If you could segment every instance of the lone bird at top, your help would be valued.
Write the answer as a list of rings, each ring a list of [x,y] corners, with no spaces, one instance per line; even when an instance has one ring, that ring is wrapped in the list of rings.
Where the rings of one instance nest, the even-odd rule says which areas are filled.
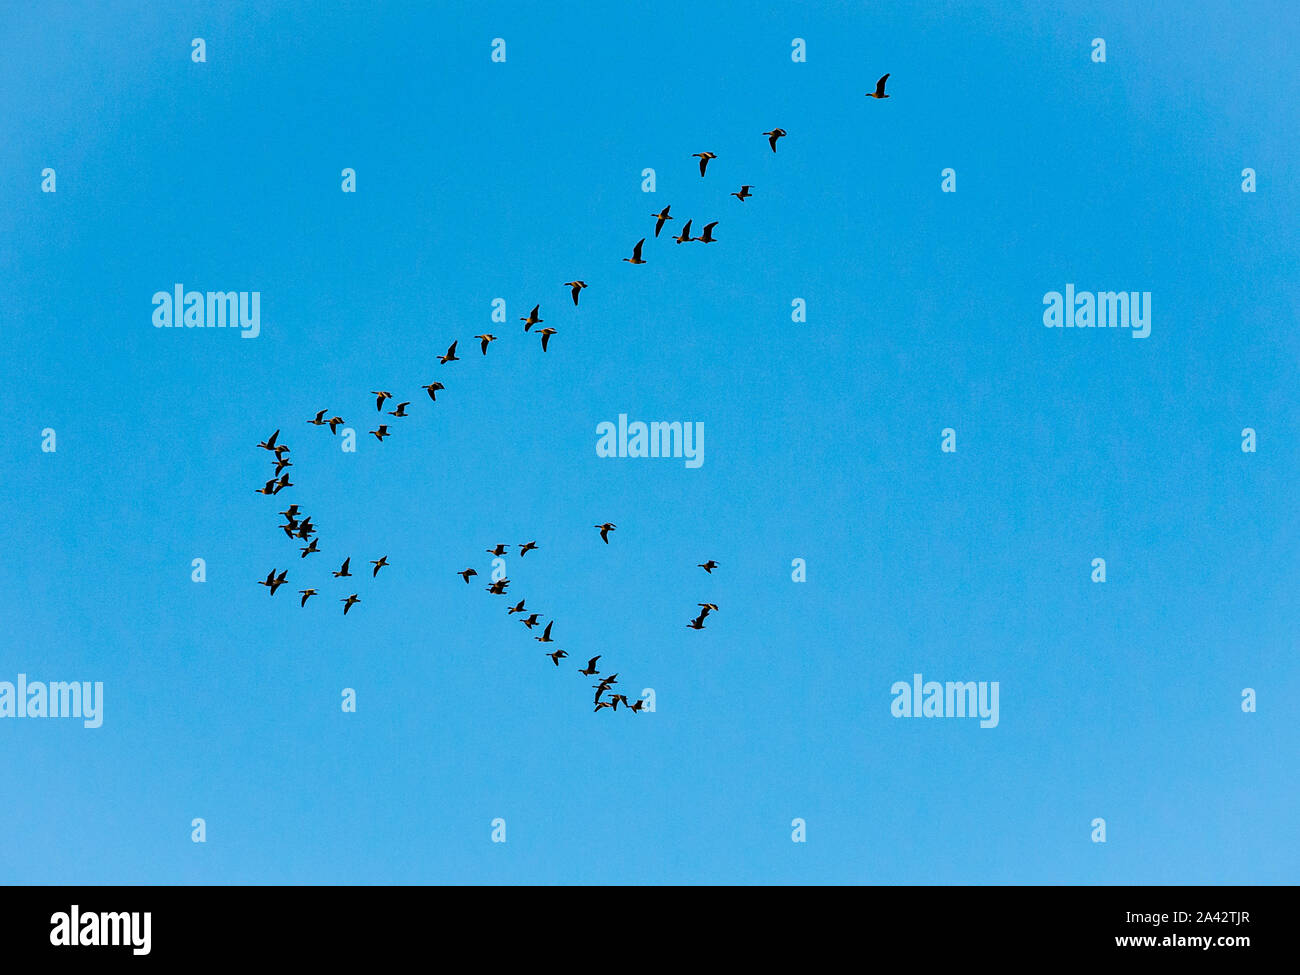
[[[643,238],[634,246],[632,258],[623,258],[622,261],[638,265],[648,263],[641,256],[645,238]]]
[[[704,178],[707,165],[710,160],[717,158],[715,153],[711,152],[705,152],[701,153],[696,153],[691,155],[700,159],[699,169],[700,168],[700,176]]]
[[[889,98],[889,95],[885,93],[885,84],[891,74],[887,73],[878,80],[875,91],[866,93],[866,97],[881,99]]]
[[[617,527],[612,523],[603,523],[592,527],[599,529],[602,540],[608,545],[608,533]]]
[[[719,564],[715,561],[710,559],[704,563],[697,564],[699,567],[704,569],[707,573],[711,574],[713,568],[717,568]]]
[[[580,291],[587,287],[586,282],[579,280],[569,282],[565,282],[565,286],[570,287],[574,305],[578,306]]]
[[[775,128],[769,132],[765,132],[762,134],[769,136],[769,143],[773,152],[777,152],[777,140],[787,135],[786,131],[781,128]]]
[[[650,214],[657,218],[654,234],[657,239],[661,230],[667,220],[675,219],[669,215],[670,205],[663,208],[659,213]]]

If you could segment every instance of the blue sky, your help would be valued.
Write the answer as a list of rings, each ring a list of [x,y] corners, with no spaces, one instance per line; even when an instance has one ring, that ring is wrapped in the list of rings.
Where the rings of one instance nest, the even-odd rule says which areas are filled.
[[[1296,450],[1297,76],[1289,71],[1300,24],[1290,3],[1192,3],[1151,14],[1121,3],[826,4],[532,7],[474,4],[72,4],[8,12],[0,25],[0,287],[7,326],[0,331],[0,581],[8,607],[0,679],[103,681],[105,721],[0,719],[0,879],[10,883],[1293,883],[1297,875]],[[152,327],[152,295],[175,285],[261,292],[261,335]],[[890,686],[920,671],[927,679],[1000,682],[999,725],[892,718]],[[1152,335],[1043,328],[1043,294],[1077,288],[1152,292]],[[703,422],[706,461],[597,458],[595,427],[618,418]],[[538,540],[540,551],[508,559],[511,593],[542,613],[571,657],[557,671],[486,585],[490,545]],[[599,652],[631,698],[654,688],[654,714],[594,713],[578,663]],[[647,240],[643,267],[621,263],[666,203],[681,220],[719,221],[715,246]],[[319,524],[321,553],[304,560],[276,528],[281,501],[296,502]],[[255,445],[278,427],[292,450],[294,488],[263,499],[269,455]],[[380,446],[371,389],[388,389],[413,405]],[[325,407],[359,432],[356,454],[305,421]],[[556,333],[546,354],[516,321],[537,302]],[[721,606],[698,634],[683,625],[704,600]],[[290,585],[271,598],[256,580],[287,567]],[[328,575],[349,554],[359,575],[348,589]],[[888,71],[890,100],[862,97]],[[344,619],[337,599],[355,590],[364,601]],[[561,282],[588,281],[576,310]],[[1258,452],[1241,452],[1242,428],[1258,430]],[[358,192],[340,192],[342,168],[356,169]],[[957,193],[939,192],[943,168],[956,169]],[[357,713],[341,712],[342,688],[357,689]],[[190,842],[192,818],[206,819],[207,843]],[[1089,841],[1094,817],[1107,820],[1107,843]],[[691,153],[717,152],[703,181]],[[465,361],[437,365],[452,338]],[[471,336],[500,335],[484,358]],[[774,155],[761,132],[788,130]],[[591,525],[618,524],[606,547]]]

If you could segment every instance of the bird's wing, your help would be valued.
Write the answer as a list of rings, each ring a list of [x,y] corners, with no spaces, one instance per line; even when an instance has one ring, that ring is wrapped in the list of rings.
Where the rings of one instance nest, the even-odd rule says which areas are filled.
[[[876,94],[883,94],[886,82],[890,75],[887,73],[878,80],[876,88]]]

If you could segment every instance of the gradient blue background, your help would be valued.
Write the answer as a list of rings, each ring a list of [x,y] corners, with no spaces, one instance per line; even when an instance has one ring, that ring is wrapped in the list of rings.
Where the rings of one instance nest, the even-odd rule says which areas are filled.
[[[0,880],[12,883],[1288,883],[1297,880],[1297,341],[1297,16],[1294,4],[1029,3],[568,6],[465,4],[49,4],[0,17],[0,507],[1,679],[103,680],[105,722],[0,720]],[[1042,294],[1065,286],[1153,292],[1152,337],[1043,328]],[[262,292],[262,336],[152,328],[150,296],[174,286]],[[929,679],[1000,681],[1001,724],[891,718],[889,686],[919,671]],[[705,423],[705,462],[597,459],[594,426],[619,415]],[[510,562],[511,594],[549,615],[572,658],[558,672],[486,585],[489,545],[536,539],[542,550]],[[655,715],[595,714],[576,662],[598,652],[631,696],[655,688]],[[620,263],[666,203],[681,217],[720,221],[715,247],[647,241],[645,267]],[[297,486],[270,500],[254,494],[271,467],[256,443],[282,426]],[[303,560],[275,526],[286,500],[315,515],[323,554]],[[413,403],[382,447],[369,437],[378,387]],[[321,407],[341,413],[360,434],[356,455],[305,421]],[[557,333],[546,356],[515,320],[537,302]],[[722,606],[702,633],[683,626],[700,600]],[[291,584],[271,599],[255,580],[286,566]],[[347,554],[361,572],[349,589],[327,576]],[[774,156],[760,133],[779,124],[790,132]],[[364,601],[345,620],[336,599],[356,589]],[[891,100],[862,98],[887,70]],[[509,324],[489,322],[492,298],[507,299]],[[1241,688],[1258,689],[1259,713],[1241,713]],[[957,194],[939,193],[941,168],[957,169]],[[340,713],[341,688],[357,688],[358,713]],[[1088,841],[1093,817],[1107,819],[1109,843]],[[1239,450],[1244,426],[1259,430],[1258,454]],[[418,387],[436,378],[448,385],[435,406]],[[384,553],[393,565],[372,581],[364,563]],[[489,842],[492,818],[507,819],[508,843]],[[207,819],[207,844],[190,842],[191,818]],[[791,63],[791,38],[807,39],[808,63]],[[339,192],[343,167],[357,169],[357,194]],[[658,170],[658,193],[640,192],[642,168]],[[491,38],[507,39],[508,62],[490,62]],[[57,194],[38,191],[45,166],[57,169]],[[1107,39],[1108,63],[1090,61],[1092,37]],[[808,843],[790,842],[792,818],[807,819]],[[938,450],[947,426],[959,432],[956,456]],[[590,283],[575,310],[562,281]],[[808,301],[807,324],[790,322],[792,298]],[[1089,582],[1096,556],[1107,558],[1109,582]],[[1240,192],[1245,166],[1258,170],[1259,192]],[[718,153],[702,181],[691,152]],[[207,40],[207,64],[189,60],[194,36]],[[463,363],[433,359],[459,337]],[[190,581],[193,557],[207,559],[207,583]],[[39,450],[44,427],[57,430],[57,454]],[[470,336],[501,335],[485,359]],[[619,524],[607,548],[590,526]]]

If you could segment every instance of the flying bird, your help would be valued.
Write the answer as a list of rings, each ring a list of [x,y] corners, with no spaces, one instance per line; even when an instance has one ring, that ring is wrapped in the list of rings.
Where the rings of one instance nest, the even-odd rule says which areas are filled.
[[[428,393],[431,399],[436,402],[436,391],[445,389],[444,385],[439,382],[433,382],[433,383],[422,386]]]
[[[469,578],[478,574],[473,568],[468,568],[459,572],[458,575],[462,576],[466,584],[469,584]]]
[[[698,239],[701,242],[708,243],[717,241],[712,235],[712,228],[716,226],[719,221],[715,221],[705,225],[702,234]]]
[[[642,238],[634,247],[632,257],[621,259],[626,262],[636,264],[643,264],[647,262],[641,258],[642,248],[646,238]]]
[[[313,595],[317,594],[317,590],[313,588],[302,590],[299,591],[302,596],[300,603],[300,607],[305,607],[307,600]]]
[[[503,557],[507,552],[507,545],[503,543],[498,543],[495,547],[487,550],[487,553],[496,557]]]
[[[507,609],[508,615],[510,615],[523,612],[525,607],[525,600],[521,599],[518,604]]]
[[[272,493],[277,494],[285,488],[294,486],[290,480],[288,474],[283,474],[275,484],[275,487]]]
[[[593,713],[597,712],[603,708],[611,708],[614,706],[611,702],[605,701],[597,701]]]
[[[368,431],[373,435],[382,443],[384,438],[391,435],[386,424],[381,424],[377,430]]]
[[[681,234],[673,239],[679,244],[686,242],[690,242],[698,239],[690,236],[690,232],[692,220],[688,219],[682,228]]]
[[[730,194],[743,202],[746,199],[753,195],[749,192],[752,188],[752,184],[744,184],[739,192],[734,192]]]
[[[553,642],[553,641],[550,635],[553,624],[553,620],[548,622],[548,623],[544,630],[542,635],[534,638],[537,642]]]
[[[448,349],[447,353],[439,358],[441,364],[445,364],[452,361],[460,361],[455,354],[456,347],[458,343],[458,340],[452,343]],[[432,392],[430,394],[432,397]]]
[[[593,676],[597,674],[596,662],[600,659],[600,654],[590,659],[586,669],[580,669],[579,672],[587,676]]]
[[[397,409],[392,411],[388,411],[389,414],[399,418],[408,416],[405,410],[406,406],[410,405],[409,401],[399,403]]]
[[[670,205],[665,207],[658,213],[650,214],[657,218],[654,235],[657,239],[665,222],[674,218],[669,215]]]
[[[535,541],[531,541],[520,546],[520,555],[521,559],[525,555],[527,551],[537,549],[538,545]]]
[[[333,572],[333,577],[338,578],[352,576],[349,569],[350,561],[350,556],[343,561],[340,571]]]
[[[708,603],[699,603],[698,605],[703,610],[700,616],[701,619],[705,618],[712,611],[718,611],[718,607],[716,604]]]
[[[533,325],[543,322],[544,320],[539,317],[540,304],[537,304],[527,317],[520,317],[520,320],[524,322],[524,331],[529,331]]]
[[[719,564],[713,560],[708,560],[706,563],[696,564],[704,570],[711,575],[712,569],[717,568]]]
[[[644,706],[644,700],[639,699],[629,706],[624,698],[625,707],[629,710],[634,713],[640,712]]]
[[[576,307],[578,304],[580,291],[588,287],[584,281],[577,280],[569,282],[565,282],[565,286],[570,287],[573,301]]]
[[[259,442],[258,446],[264,449],[273,451],[276,450],[276,440],[281,430],[277,429],[266,441]]]
[[[346,603],[343,612],[345,617],[352,606],[360,601],[358,595],[354,593],[345,598],[340,600]]]
[[[787,135],[786,131],[781,128],[775,128],[769,132],[765,132],[762,134],[769,136],[769,143],[774,154],[777,148],[776,144],[778,139]]]
[[[318,545],[318,539],[313,538],[308,546],[304,547],[300,547],[301,558],[305,558],[307,554],[319,552]]]
[[[559,660],[567,657],[568,656],[567,652],[562,649],[560,649],[553,652],[545,654],[547,656],[551,658],[557,668],[559,665]]]
[[[270,594],[274,595],[279,586],[283,584],[287,581],[287,570],[282,570],[278,576],[273,568],[266,579],[259,581],[259,584],[266,586],[270,589]]]
[[[890,97],[885,91],[886,82],[890,75],[887,73],[879,79],[873,92],[866,93],[866,97],[878,99],[882,99]]]
[[[344,422],[343,418],[336,415],[328,421],[332,434],[337,434],[337,427]]]
[[[548,342],[551,335],[555,334],[557,330],[551,327],[548,327],[538,331],[542,339],[541,346],[544,353],[547,349]]]
[[[708,162],[712,159],[717,158],[715,153],[709,152],[691,154],[695,157],[699,157],[700,161],[699,167],[701,177],[704,177]]]
[[[308,423],[319,426],[325,425],[329,421],[325,419],[325,415],[329,410],[321,410],[316,414],[314,419],[307,421]]]
[[[370,560],[370,562],[374,567],[372,574],[372,578],[377,577],[379,569],[390,564],[385,555],[378,560]]]
[[[503,578],[492,583],[489,587],[485,587],[486,591],[498,595],[505,594],[506,590],[510,584],[508,578]]]
[[[539,623],[539,614],[534,613],[520,621],[530,630]]]
[[[600,530],[600,534],[603,541],[608,545],[608,533],[617,527],[612,523],[604,523],[598,525],[592,526]]]
[[[476,335],[475,338],[480,339],[482,353],[485,357],[489,343],[498,339],[495,335],[489,333],[485,333],[480,335]]]
[[[391,392],[383,391],[373,391],[371,393],[377,397],[377,411],[382,411],[384,401],[392,396]]]
[[[274,472],[276,476],[279,476],[286,467],[293,466],[292,462],[286,459],[277,459]]]
[[[259,494],[270,495],[276,493],[275,486],[277,482],[273,479],[267,481],[265,485],[262,489],[258,489],[254,492]]]
[[[280,514],[291,520],[294,520],[299,512],[299,505],[295,503],[289,506],[286,510],[278,512]]]
[[[690,628],[698,630],[705,628],[703,623],[706,614],[701,614],[686,625]]]

